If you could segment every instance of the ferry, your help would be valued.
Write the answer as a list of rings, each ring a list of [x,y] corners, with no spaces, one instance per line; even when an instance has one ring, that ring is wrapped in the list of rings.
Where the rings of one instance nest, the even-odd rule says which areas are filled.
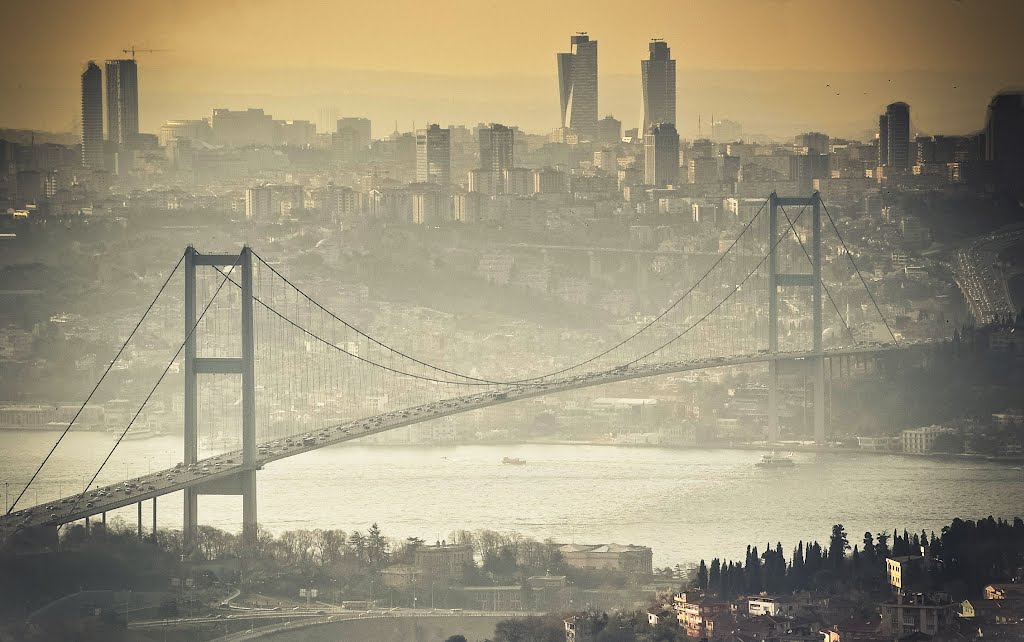
[[[525,460],[518,458],[503,457],[502,464],[521,465],[527,464]]]
[[[776,454],[774,451],[762,456],[761,460],[756,463],[756,466],[773,468],[786,467],[791,467],[795,465],[791,455],[784,455]]]
[[[132,427],[124,436],[124,440],[140,440],[160,436],[161,433],[147,426],[142,426],[138,427]]]

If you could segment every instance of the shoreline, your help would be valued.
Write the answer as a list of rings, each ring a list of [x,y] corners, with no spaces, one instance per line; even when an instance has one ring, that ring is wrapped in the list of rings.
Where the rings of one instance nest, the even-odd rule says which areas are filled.
[[[396,447],[444,448],[456,446],[516,446],[525,445],[548,446],[591,446],[645,449],[662,449],[684,451],[738,450],[760,452],[785,450],[795,453],[827,453],[890,456],[900,456],[946,460],[981,461],[1024,464],[1024,456],[996,456],[977,453],[909,453],[893,450],[879,450],[797,443],[784,443],[773,445],[761,443],[736,443],[695,446],[682,446],[663,444],[634,444],[584,440],[534,440],[485,441],[458,441],[443,443],[405,444],[360,444],[345,442],[335,445],[355,445],[387,448]],[[61,429],[45,427],[35,428],[11,427],[0,427],[0,435],[7,433],[60,433]],[[173,433],[162,433],[151,437],[180,437]],[[103,433],[105,430],[81,430],[90,433]]]

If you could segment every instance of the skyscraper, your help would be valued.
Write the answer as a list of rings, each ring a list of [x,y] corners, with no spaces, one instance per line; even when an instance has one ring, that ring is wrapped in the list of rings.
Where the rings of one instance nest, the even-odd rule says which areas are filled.
[[[81,77],[82,157],[82,166],[93,169],[102,169],[104,165],[103,148],[103,116],[102,97],[103,89],[101,68],[93,61],[89,61]]]
[[[512,129],[500,124],[495,123],[487,127],[478,128],[479,138],[480,168],[493,171],[500,172],[511,167],[513,163],[514,133]]]
[[[910,168],[910,108],[906,103],[898,102],[888,105],[884,114],[880,116],[879,125],[879,164],[893,169],[904,170]]]
[[[679,173],[679,136],[673,124],[669,123],[662,123],[651,127],[644,138],[644,181],[646,185],[662,186],[678,183]]]
[[[571,52],[557,54],[561,115],[561,126],[573,129],[582,137],[594,141],[597,135],[598,109],[598,75],[597,40],[591,40],[586,33],[581,32],[571,37]]]
[[[888,119],[887,114],[883,113],[879,117],[878,150],[878,157],[877,166],[885,166],[888,162]]]
[[[676,61],[671,59],[670,49],[666,42],[656,39],[649,43],[649,59],[641,61],[643,104],[643,119],[640,130],[646,132],[654,125],[665,123],[676,124]]]
[[[1024,92],[1003,92],[993,97],[987,109],[985,129],[985,143],[984,158],[992,164],[999,178],[1008,177],[1015,171],[1019,172],[1024,166]]]
[[[432,124],[426,129],[421,129],[416,131],[416,181],[422,183],[430,182],[445,185],[450,183],[451,150],[450,141],[450,130],[440,128],[438,124]]]
[[[106,60],[107,134],[108,140],[120,146],[133,144],[139,131],[138,88],[137,62],[133,59]]]
[[[487,127],[480,127],[478,131],[480,161],[479,166],[481,170],[492,174],[490,180],[493,185],[497,186],[501,184],[505,170],[513,168],[514,132],[511,128],[500,124],[494,123]]]

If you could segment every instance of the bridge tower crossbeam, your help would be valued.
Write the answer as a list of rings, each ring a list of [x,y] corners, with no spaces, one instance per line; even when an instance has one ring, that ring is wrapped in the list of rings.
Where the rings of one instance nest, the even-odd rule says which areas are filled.
[[[769,224],[768,228],[770,253],[768,263],[769,315],[768,349],[771,357],[769,361],[768,440],[770,444],[779,440],[778,409],[778,360],[779,314],[778,288],[785,286],[808,287],[812,290],[813,326],[812,349],[814,354],[809,360],[812,373],[814,396],[814,439],[819,444],[825,443],[824,358],[822,340],[823,336],[821,258],[821,199],[818,191],[808,198],[794,197],[780,197],[774,191],[769,198]],[[810,249],[811,273],[779,273],[777,252],[779,237],[778,209],[787,206],[810,207],[812,215]]]
[[[241,377],[242,416],[242,456],[240,471],[232,477],[190,487],[184,490],[183,532],[187,549],[194,541],[198,519],[198,496],[203,495],[241,495],[243,499],[243,540],[248,544],[255,541],[257,522],[256,478],[256,460],[257,440],[256,436],[252,250],[246,245],[238,255],[200,254],[190,245],[185,252],[185,292],[184,303],[186,340],[184,366],[184,465],[195,464],[198,460],[198,375],[233,375]],[[196,268],[201,266],[232,269],[238,267],[241,272],[241,312],[240,317],[241,357],[204,358],[197,354],[197,309]]]

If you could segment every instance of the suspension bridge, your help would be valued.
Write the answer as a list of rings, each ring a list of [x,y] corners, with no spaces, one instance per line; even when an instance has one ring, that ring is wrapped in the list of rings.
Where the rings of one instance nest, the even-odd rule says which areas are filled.
[[[233,254],[203,254],[191,246],[186,249],[96,385],[0,521],[0,541],[56,544],[56,534],[64,524],[101,518],[114,509],[137,505],[139,537],[143,534],[143,501],[152,502],[152,532],[156,533],[157,497],[183,492],[183,531],[188,544],[198,526],[200,495],[240,495],[244,538],[251,542],[257,527],[256,471],[275,460],[417,423],[546,394],[694,370],[767,362],[769,376],[767,441],[779,440],[778,365],[798,359],[811,371],[814,438],[825,442],[825,360],[857,358],[905,348],[889,326],[820,195],[787,199],[772,193],[746,221],[736,221],[737,234],[698,277],[683,286],[661,312],[603,348],[568,346],[554,367],[532,372],[527,364],[508,363],[507,371],[490,375],[417,356],[363,330],[324,305],[248,246]],[[18,509],[45,467],[61,467],[61,445],[97,398],[119,397],[117,389],[103,393],[103,386],[125,385],[113,372],[133,372],[136,367],[153,380],[138,388],[141,402],[105,422],[123,421],[81,492]],[[172,421],[181,427],[184,440],[179,464],[129,479],[116,475],[119,446],[135,432]],[[821,275],[825,232],[831,232],[828,242],[871,304],[890,340],[859,339]],[[219,439],[233,448],[199,448]],[[151,354],[166,352],[166,361],[152,361]],[[183,288],[169,287],[181,272]]]

